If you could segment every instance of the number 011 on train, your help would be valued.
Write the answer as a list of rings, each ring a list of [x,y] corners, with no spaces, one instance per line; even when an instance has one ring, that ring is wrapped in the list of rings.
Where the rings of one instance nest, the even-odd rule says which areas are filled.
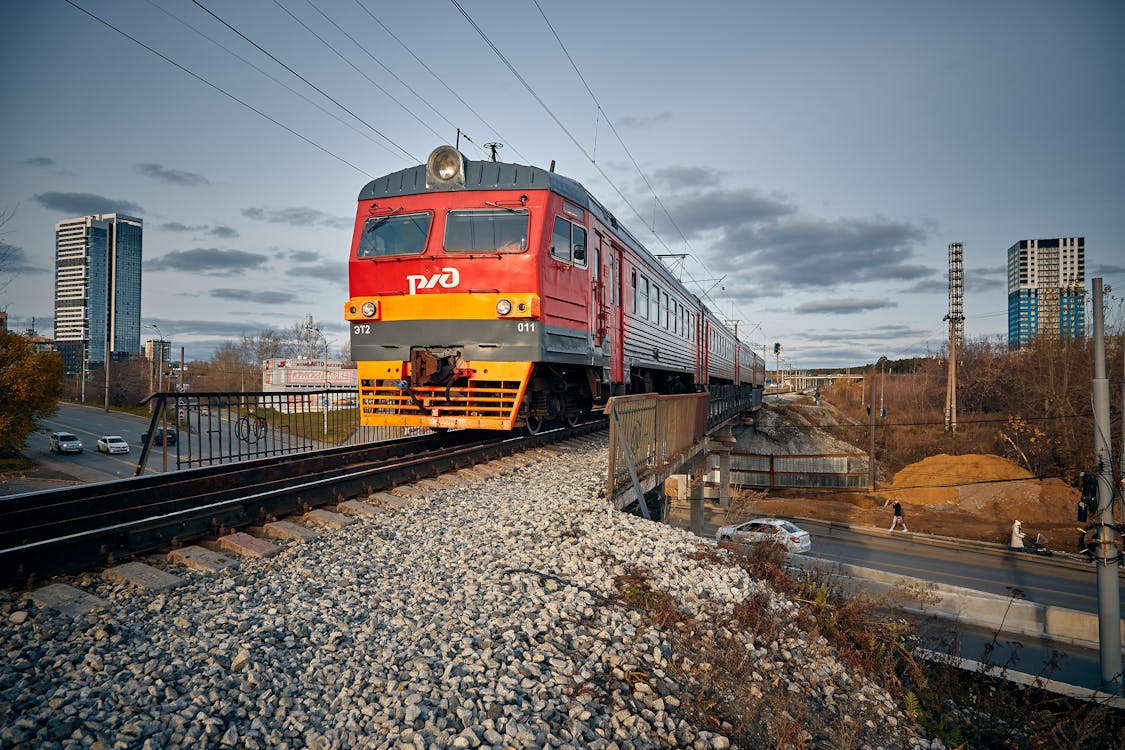
[[[539,431],[549,424],[572,423],[613,395],[642,392],[683,393],[722,383],[763,387],[765,364],[659,262],[580,183],[543,168],[502,162],[468,160],[452,145],[436,148],[425,163],[372,180],[360,192],[349,261],[349,299],[345,305],[353,360],[357,363],[362,425]]]

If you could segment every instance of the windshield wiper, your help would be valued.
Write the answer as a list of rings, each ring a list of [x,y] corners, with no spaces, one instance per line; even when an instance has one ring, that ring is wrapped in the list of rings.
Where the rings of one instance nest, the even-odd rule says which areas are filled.
[[[507,206],[502,205],[498,203],[491,201],[484,201],[484,204],[492,207],[504,210],[510,213],[526,213],[526,209],[518,209]]]
[[[372,231],[403,210],[403,207],[400,206],[384,216],[379,217],[372,223],[368,225],[365,231],[368,232]]]

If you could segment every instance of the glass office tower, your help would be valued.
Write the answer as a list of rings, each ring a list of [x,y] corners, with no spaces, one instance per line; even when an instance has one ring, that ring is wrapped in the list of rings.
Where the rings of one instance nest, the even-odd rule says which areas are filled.
[[[56,224],[55,310],[55,342],[69,372],[80,372],[92,363],[104,363],[107,357],[120,358],[140,353],[142,233],[142,219],[118,214],[98,214],[64,220]]]

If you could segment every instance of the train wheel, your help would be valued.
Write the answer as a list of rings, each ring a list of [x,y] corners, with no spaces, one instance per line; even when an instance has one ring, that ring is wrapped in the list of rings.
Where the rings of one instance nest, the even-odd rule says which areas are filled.
[[[542,417],[528,415],[526,424],[529,434],[534,435],[540,434],[543,431],[546,420]]]
[[[568,426],[573,427],[577,426],[580,420],[580,413],[576,411],[568,410],[565,415],[565,421]]]

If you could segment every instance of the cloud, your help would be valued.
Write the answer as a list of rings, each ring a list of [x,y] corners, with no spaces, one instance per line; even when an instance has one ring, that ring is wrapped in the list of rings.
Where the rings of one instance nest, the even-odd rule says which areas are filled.
[[[193,249],[172,251],[145,263],[145,271],[178,271],[202,273],[210,275],[239,275],[250,269],[258,268],[269,259],[266,255],[237,250],[224,250],[216,248],[195,248]]]
[[[226,239],[239,237],[240,233],[234,228],[222,225],[218,225],[207,230],[208,235],[218,238]]]
[[[793,309],[796,314],[852,314],[871,310],[875,310],[898,307],[897,303],[886,299],[855,299],[842,298],[833,300],[817,300],[800,304]]]
[[[278,210],[259,208],[250,208],[244,209],[241,214],[251,219],[300,227],[326,227],[346,229],[351,228],[353,223],[353,218],[334,216],[310,207],[292,207]]]
[[[722,179],[724,173],[707,167],[699,166],[673,166],[655,170],[652,174],[653,181],[659,187],[673,191],[689,188],[697,188],[713,186]]]
[[[1125,267],[1117,265],[1102,263],[1089,265],[1087,269],[1087,278],[1091,279],[1100,277],[1105,278],[1119,278],[1125,275]]]
[[[948,291],[948,279],[936,275],[932,278],[922,280],[911,286],[901,290],[901,294],[946,294]]]
[[[743,234],[755,225],[774,222],[797,211],[795,206],[777,197],[769,197],[752,188],[725,190],[713,190],[676,198],[673,217],[679,229],[689,236],[717,231],[726,236]]]
[[[668,123],[672,120],[672,114],[668,111],[664,111],[652,116],[641,116],[637,115],[627,116],[619,119],[617,125],[623,129],[636,130],[650,130],[656,127],[664,125]]]
[[[143,163],[136,166],[137,171],[144,176],[169,184],[188,187],[196,187],[209,185],[210,181],[198,174],[184,171],[171,169],[155,163]]]
[[[293,265],[290,270],[294,277],[301,277],[316,278],[332,282],[337,282],[346,287],[347,270],[346,262],[339,262]]]
[[[34,274],[47,273],[50,269],[36,266],[31,263],[24,250],[20,247],[0,242],[0,277],[8,277],[23,274]]]
[[[744,227],[739,231],[732,231],[729,225],[722,227],[722,237],[710,254],[709,261],[713,271],[728,272],[751,283],[769,286],[781,284],[791,288],[830,287],[847,283],[910,281],[931,277],[933,268],[911,262],[915,246],[925,241],[925,232],[915,225],[880,218],[826,220],[795,215],[754,227]]]
[[[24,160],[20,163],[27,165],[45,168],[55,166],[56,162],[48,157],[40,156],[38,157],[32,157]]]
[[[41,205],[49,210],[62,212],[72,216],[80,216],[96,214],[119,213],[134,215],[144,214],[143,209],[138,205],[129,201],[115,199],[88,193],[66,192],[48,192],[34,196],[35,200]]]
[[[202,234],[222,239],[228,239],[240,236],[239,232],[235,229],[225,226],[221,226],[209,227],[205,225],[188,225],[178,222],[167,222],[159,226],[160,229],[165,231],[186,233],[190,232]]]
[[[298,297],[294,293],[275,290],[256,290],[225,288],[211,290],[210,295],[215,298],[240,301],[249,303],[264,304],[290,304],[298,301]]]
[[[321,261],[322,259],[321,255],[314,251],[309,251],[291,250],[286,253],[287,257],[295,262],[304,263],[311,263],[315,261]]]

